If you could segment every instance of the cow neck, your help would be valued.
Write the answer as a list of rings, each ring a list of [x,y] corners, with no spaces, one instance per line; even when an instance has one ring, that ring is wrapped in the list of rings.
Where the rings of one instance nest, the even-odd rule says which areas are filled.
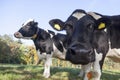
[[[48,40],[46,39],[50,37],[48,32],[46,30],[39,28],[38,28],[37,32],[35,32],[37,33],[32,36],[36,35],[33,39],[33,41],[40,40],[46,40],[44,39]],[[46,35],[47,38],[45,38]]]
[[[34,41],[37,37],[39,32],[39,28],[38,27],[36,32],[32,37],[32,38]]]

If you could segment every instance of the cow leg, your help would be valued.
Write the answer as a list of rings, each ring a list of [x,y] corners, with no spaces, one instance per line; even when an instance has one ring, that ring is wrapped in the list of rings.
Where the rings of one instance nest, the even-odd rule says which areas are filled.
[[[79,75],[77,76],[82,77],[83,77],[85,72],[84,71],[84,66],[86,65],[81,65],[81,69]]]
[[[34,64],[37,65],[40,63],[41,57],[43,55],[40,55],[40,51],[39,50],[37,51],[38,61]]]
[[[50,66],[52,63],[52,54],[48,54],[44,53],[41,54],[39,50],[37,52],[39,58],[39,62],[41,60],[45,60],[44,64],[45,62],[44,66],[44,70],[43,75],[46,79],[47,78],[50,76]]]
[[[83,71],[84,75],[83,80],[89,80],[89,77],[87,76],[90,71],[92,64],[93,63],[88,63],[88,64],[83,66]]]
[[[44,67],[44,71],[43,75],[46,79],[47,78],[50,76],[50,67],[52,63],[52,55],[50,54],[46,54],[46,58]]]
[[[100,62],[102,59],[103,55],[100,53],[98,54],[95,50],[96,58],[96,59],[94,63],[93,64],[93,69],[95,72],[96,73],[92,75],[95,75],[93,76],[93,80],[100,80],[101,74],[101,67]]]

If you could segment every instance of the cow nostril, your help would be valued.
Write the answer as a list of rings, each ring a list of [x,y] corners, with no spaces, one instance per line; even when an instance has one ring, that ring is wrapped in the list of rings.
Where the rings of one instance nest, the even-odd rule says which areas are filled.
[[[20,35],[19,31],[18,33],[17,31],[15,34],[14,32],[14,36],[18,38]]]
[[[76,54],[74,49],[69,48],[68,51],[69,54],[75,55]]]
[[[91,56],[93,52],[93,50],[89,50],[88,52],[90,57]]]
[[[15,35],[19,35],[19,33],[17,32],[15,33],[13,34]]]

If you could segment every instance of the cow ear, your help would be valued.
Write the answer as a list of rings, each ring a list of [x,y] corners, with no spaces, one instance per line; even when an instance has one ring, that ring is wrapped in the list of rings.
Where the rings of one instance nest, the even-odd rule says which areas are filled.
[[[38,22],[35,22],[34,25],[38,25]]]
[[[38,22],[34,22],[33,26],[34,24],[34,27],[36,27],[38,26]]]
[[[52,27],[53,28],[58,31],[62,31],[64,27],[64,22],[58,19],[53,19],[49,21],[49,23]]]
[[[110,25],[111,21],[107,18],[99,18],[101,19],[97,20],[97,28],[98,30],[102,30],[106,28],[106,27]]]

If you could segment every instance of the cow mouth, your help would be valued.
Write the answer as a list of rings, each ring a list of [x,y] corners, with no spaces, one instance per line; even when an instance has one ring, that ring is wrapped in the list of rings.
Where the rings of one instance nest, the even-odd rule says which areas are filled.
[[[84,65],[89,63],[90,61],[91,63],[90,59],[86,58],[83,57],[85,56],[74,55],[67,53],[66,56],[66,58],[64,58],[74,64],[80,64]]]
[[[17,38],[22,39],[28,39],[29,40],[33,38],[34,37],[24,37],[20,32],[16,32],[15,34],[14,32],[14,36]]]

